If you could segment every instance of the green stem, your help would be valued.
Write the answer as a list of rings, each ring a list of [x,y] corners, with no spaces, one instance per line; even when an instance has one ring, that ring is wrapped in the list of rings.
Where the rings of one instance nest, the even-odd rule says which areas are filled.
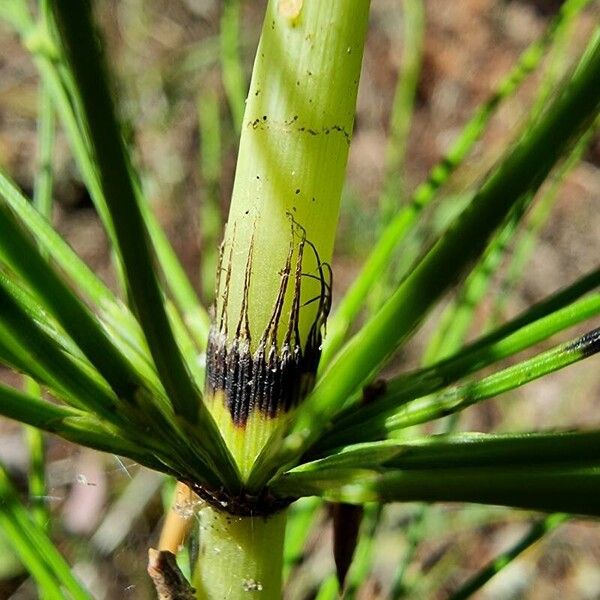
[[[354,118],[355,102],[368,14],[368,1],[337,0],[325,3],[305,3],[296,19],[288,17],[278,2],[271,1],[268,6],[247,102],[235,181],[225,241],[226,246],[235,245],[227,312],[230,333],[236,332],[244,291],[244,276],[249,246],[253,242],[252,295],[257,299],[248,306],[251,333],[254,347],[269,323],[280,283],[280,272],[285,264],[291,241],[290,216],[305,229],[307,239],[316,246],[322,263],[331,260],[341,194]],[[305,338],[312,320],[311,310],[300,318],[301,335]],[[314,273],[317,266],[315,257],[306,258],[304,272]],[[318,284],[306,285],[303,301],[318,293]],[[285,331],[287,324],[281,324],[280,331]]]
[[[302,376],[313,380],[320,349],[320,330],[328,309],[322,308],[323,288],[330,285],[329,268],[337,225],[340,200],[352,131],[369,5],[369,0],[338,0],[327,2],[284,3],[272,0],[268,5],[253,72],[243,124],[237,168],[227,228],[225,234],[213,341],[227,347],[227,356],[234,356],[234,343],[251,355],[248,360],[255,360],[262,340],[264,353],[283,365],[285,352],[309,357],[301,366]],[[292,382],[267,401],[261,396],[249,403],[233,394],[260,387],[234,382],[227,391],[218,384],[206,392],[207,401],[243,473],[247,474],[271,431],[282,421],[278,418],[300,398],[284,399],[285,391],[298,388]],[[209,381],[215,371],[209,347]],[[278,365],[266,371],[277,373]]]
[[[294,569],[301,563],[304,556],[306,542],[315,526],[319,524],[321,513],[322,502],[316,498],[304,498],[294,503],[290,510],[286,529],[284,553],[283,580],[286,581]]]
[[[244,517],[234,516],[207,506],[200,512],[200,541],[199,558],[194,576],[194,584],[198,600],[237,600],[247,600],[257,596],[262,600],[278,600],[281,596],[283,548],[286,520],[287,515],[285,511],[268,516]]]
[[[55,122],[54,109],[51,95],[46,85],[42,84],[40,95],[40,112],[38,120],[38,141],[39,145],[38,152],[38,165],[34,193],[34,204],[36,208],[47,220],[51,222],[52,208],[52,194],[53,178],[52,167],[55,132]]]

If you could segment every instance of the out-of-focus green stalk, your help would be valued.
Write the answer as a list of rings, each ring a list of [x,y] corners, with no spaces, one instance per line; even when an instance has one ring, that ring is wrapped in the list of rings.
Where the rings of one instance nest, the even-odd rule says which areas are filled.
[[[402,57],[399,74],[394,94],[390,123],[390,131],[387,143],[385,162],[385,171],[386,175],[382,192],[379,199],[379,207],[381,222],[384,227],[396,213],[405,188],[404,162],[422,63],[424,33],[425,29],[425,8],[422,0],[404,0],[402,4],[403,8],[403,34]]]
[[[475,310],[487,291],[493,275],[500,264],[506,249],[511,242],[525,212],[533,198],[533,194],[526,194],[520,202],[513,208],[505,223],[488,246],[482,258],[471,272],[460,290],[458,297],[443,313],[433,335],[428,341],[427,347],[421,362],[426,366],[457,351],[463,343],[467,335],[472,322]]]
[[[403,28],[403,37],[401,62],[392,105],[385,159],[384,183],[378,199],[379,209],[379,231],[385,231],[386,227],[395,216],[406,194],[405,158],[416,98],[423,56],[425,24],[425,8],[422,0],[404,0],[402,4]],[[391,291],[390,285],[398,269],[394,269],[394,275],[386,271],[382,273],[370,293],[368,309],[372,311],[380,307]],[[401,261],[403,268],[410,259],[404,254]]]
[[[224,0],[220,23],[220,53],[223,83],[232,117],[235,132],[238,137],[241,132],[245,106],[246,92],[246,85],[239,48],[241,33],[240,22],[241,0]]]
[[[319,587],[319,588],[315,597],[315,600],[335,600],[340,597],[339,588],[338,582],[335,574],[331,574],[325,578]]]
[[[55,120],[53,103],[51,95],[43,83],[40,92],[40,108],[38,122],[38,164],[36,172],[33,201],[36,209],[49,221],[52,213],[52,195],[53,177],[52,168],[55,132]]]
[[[46,86],[42,84],[39,92],[38,141],[38,162],[35,181],[33,203],[38,212],[48,221],[52,221],[53,194],[53,155],[55,136],[55,121],[54,108],[51,95]],[[45,501],[46,496],[45,459],[45,442],[43,432],[39,429],[27,426],[25,430],[30,462],[29,469],[29,493],[32,506],[32,517],[43,530],[48,534],[51,526],[50,514]],[[38,383],[32,379],[26,378],[25,383],[26,390],[34,396],[41,397],[42,391]],[[43,14],[47,8],[46,3],[42,1],[39,5]]]
[[[284,551],[283,576],[284,583],[287,580],[290,574],[303,557],[307,539],[314,526],[321,511],[318,509],[324,504],[317,498],[303,498],[295,502],[290,508],[286,528]]]
[[[200,133],[200,168],[203,184],[202,188],[203,194],[200,211],[201,251],[201,259],[200,272],[202,286],[203,300],[210,303],[214,301],[215,275],[218,264],[218,247],[222,224],[220,205],[221,155],[221,121],[219,99],[214,89],[207,89],[201,93],[198,104],[198,117]]]
[[[25,430],[26,441],[29,453],[29,476],[28,480],[29,490],[29,496],[32,508],[32,517],[41,528],[48,534],[51,526],[50,515],[46,502],[46,497],[47,493],[45,471],[45,443],[44,436],[41,430],[35,427],[27,426]],[[41,397],[41,392],[40,386],[32,379],[26,379],[26,386],[28,393],[34,396]]]
[[[4,467],[0,464],[0,504],[2,508],[0,512],[0,525],[19,556],[36,581],[46,598],[65,598],[65,591],[72,600],[91,600],[92,596],[84,589],[82,585],[73,575],[69,566],[43,531],[30,516],[25,508],[21,503]]]
[[[548,516],[532,525],[529,531],[509,549],[495,557],[492,561],[485,566],[478,572],[464,583],[448,597],[448,600],[465,600],[470,597],[484,586],[488,581],[516,559],[520,555],[549,533],[555,530],[569,518],[566,514],[556,513]]]
[[[508,269],[498,292],[495,297],[495,301],[490,315],[489,323],[493,324],[498,321],[503,313],[507,301],[512,291],[521,279],[538,240],[540,233],[550,216],[562,184],[566,176],[574,169],[581,159],[593,136],[598,131],[599,123],[597,122],[581,139],[569,157],[564,162],[552,179],[548,188],[533,209],[527,223],[525,230],[519,238],[516,243]]]

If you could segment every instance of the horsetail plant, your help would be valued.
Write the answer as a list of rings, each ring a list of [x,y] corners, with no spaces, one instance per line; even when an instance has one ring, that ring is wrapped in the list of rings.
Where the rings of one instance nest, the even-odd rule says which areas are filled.
[[[562,86],[480,184],[468,206],[392,288],[390,296],[350,338],[351,328],[401,239],[480,136],[496,108],[538,64],[562,26],[587,4],[581,0],[568,0],[540,40],[531,46],[407,205],[400,208],[365,261],[365,267],[327,326],[332,303],[332,257],[369,15],[369,0],[269,0],[243,117],[237,115],[242,77],[230,37],[239,17],[239,3],[228,1],[224,15],[228,95],[241,138],[230,211],[219,255],[214,311],[210,322],[147,203],[116,119],[104,60],[88,3],[50,0],[38,23],[21,0],[0,7],[34,57],[51,110],[56,112],[113,246],[122,295],[112,292],[53,229],[46,209],[38,212],[5,174],[0,173],[0,361],[40,385],[46,394],[0,385],[0,414],[85,446],[124,456],[177,479],[181,493],[200,497],[200,549],[191,584],[184,579],[166,548],[175,549],[183,531],[151,553],[149,569],[161,598],[244,598],[251,591],[268,600],[281,597],[282,575],[288,576],[319,503],[313,500],[289,510],[299,499],[314,496],[343,505],[335,510],[353,520],[357,536],[361,512],[344,506],[370,504],[364,524],[373,532],[378,527],[381,503],[400,501],[460,501],[593,516],[600,516],[600,431],[503,434],[460,433],[408,435],[406,429],[442,418],[586,358],[600,351],[600,331],[596,329],[501,369],[498,363],[600,313],[598,269],[467,345],[462,330],[421,368],[381,381],[378,374],[418,328],[435,304],[476,265],[474,278],[491,263],[495,267],[541,185],[567,155],[579,157],[600,110],[600,29],[591,36],[585,52]],[[48,568],[32,540],[50,544],[39,523],[27,518],[4,471],[0,471],[0,525],[12,531],[24,562],[48,597],[89,597],[52,551]],[[371,547],[360,548],[354,570],[349,571],[354,544],[336,548],[337,575],[321,590],[325,598],[346,581],[352,597],[370,563]],[[524,543],[528,544],[564,518],[555,515],[538,527]],[[48,181],[41,180],[35,192],[48,201]],[[286,543],[286,524],[290,511],[295,515]],[[475,373],[492,365],[497,370],[483,377]],[[485,582],[489,569],[473,580]]]

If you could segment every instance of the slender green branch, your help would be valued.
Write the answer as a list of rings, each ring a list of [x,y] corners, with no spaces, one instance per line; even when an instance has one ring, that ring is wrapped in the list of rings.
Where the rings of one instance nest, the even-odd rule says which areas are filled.
[[[507,566],[515,559],[550,532],[556,529],[568,519],[567,515],[560,513],[556,513],[548,516],[532,525],[529,531],[516,543],[511,548],[495,557],[491,562],[486,565],[478,572],[464,583],[449,596],[448,600],[465,600],[470,597],[479,590],[491,579]]]
[[[52,208],[52,187],[53,183],[52,166],[55,132],[55,123],[54,110],[52,98],[46,86],[42,84],[40,95],[40,112],[38,122],[38,141],[39,145],[38,152],[38,164],[37,173],[34,191],[34,205],[40,214],[49,221],[51,220]]]
[[[77,4],[77,8],[60,0],[51,3],[81,99],[83,112],[109,213],[126,276],[132,303],[139,318],[159,373],[176,412],[192,422],[196,422],[199,403],[199,392],[194,389],[169,325],[160,289],[153,268],[153,260],[144,223],[129,173],[128,161],[115,117],[96,38],[86,3]]]
[[[377,469],[383,470],[391,468],[406,469],[438,469],[488,466],[493,467],[517,465],[525,460],[528,465],[537,465],[567,461],[594,461],[600,459],[600,431],[588,431],[544,432],[497,434],[485,434],[469,432],[436,435],[408,440],[387,440],[352,444],[333,451],[323,458],[301,465],[289,472],[296,473],[338,468]]]
[[[596,329],[587,334],[477,381],[472,381],[436,394],[401,405],[402,398],[396,397],[396,408],[391,408],[367,419],[362,419],[359,409],[356,413],[356,422],[361,424],[350,427],[343,433],[336,430],[329,443],[333,443],[333,438],[356,439],[384,435],[396,430],[437,419],[465,409],[473,404],[498,395],[521,386],[529,382],[591,356],[600,351],[600,329]],[[389,390],[381,400],[388,407],[387,400],[393,396],[394,392]]]
[[[138,201],[164,277],[169,289],[186,325],[194,335],[194,340],[203,350],[206,346],[210,324],[210,319],[206,310],[200,303],[197,295],[185,272],[165,233],[158,223],[147,203],[141,198],[141,191],[138,195]]]
[[[596,500],[600,490],[600,468],[597,462],[570,463],[560,462],[556,465],[531,466],[524,464],[508,467],[484,467],[417,470],[391,470],[380,472],[364,469],[338,469],[324,470],[318,473],[288,473],[273,484],[273,490],[282,495],[306,496],[317,495],[330,501],[352,503],[414,501],[437,502],[464,502],[508,506],[525,509],[599,516],[600,508]]]
[[[41,382],[52,390],[55,395],[79,408],[92,411],[102,417],[105,422],[115,424],[121,433],[113,439],[104,428],[92,435],[84,426],[78,434],[73,431],[60,431],[60,435],[83,445],[132,457],[136,461],[162,471],[177,472],[179,476],[194,477],[200,482],[209,481],[212,485],[219,484],[221,475],[212,458],[198,442],[198,431],[179,431],[164,412],[160,396],[150,396],[146,390],[140,390],[135,397],[137,411],[132,416],[130,407],[121,402],[88,363],[63,351],[47,333],[30,318],[4,285],[0,285],[0,355],[2,360]],[[146,447],[152,453],[159,447],[158,455],[163,459],[168,458],[167,465],[175,464],[169,457],[172,451],[177,452],[179,460],[175,467],[162,465],[143,451]],[[26,423],[32,424],[29,416],[16,413],[7,415]],[[132,436],[142,449],[124,441],[126,436]],[[160,449],[167,439],[170,450]],[[0,284],[5,282],[0,277]],[[0,414],[5,409],[0,407]]]
[[[478,254],[497,225],[523,195],[538,187],[560,155],[596,115],[600,102],[600,92],[594,82],[600,74],[600,33],[592,39],[581,65],[569,85],[533,129],[526,133],[479,190],[470,206],[430,251],[387,303],[348,344],[318,385],[313,398],[318,398],[325,411],[328,405],[336,405],[332,395],[347,395],[363,376],[373,371],[408,335],[425,315],[429,307],[457,277],[459,269]],[[581,104],[582,111],[572,120],[573,111]],[[344,382],[344,394],[340,388],[339,381]],[[464,242],[465,238],[471,240],[467,246]],[[336,389],[329,389],[335,381]],[[422,292],[427,289],[427,298]],[[532,168],[532,160],[537,166]]]
[[[118,401],[106,384],[96,373],[83,363],[66,354],[43,329],[30,319],[11,295],[0,278],[0,336],[2,346],[7,348],[12,356],[17,357],[16,368],[25,368],[25,372],[44,382],[59,393],[63,398],[78,407],[87,407],[112,421],[119,420],[116,415]]]
[[[62,420],[71,416],[75,417],[85,414],[83,412],[70,407],[60,406],[43,400],[30,394],[26,394],[4,385],[0,385],[0,410],[4,416],[46,431],[55,432],[55,427],[59,427]]]
[[[463,161],[484,131],[499,105],[516,91],[526,76],[537,68],[564,21],[572,19],[588,2],[584,0],[571,0],[564,3],[560,11],[540,39],[535,42],[524,51],[513,70],[504,78],[493,93],[466,125],[446,155],[433,168],[427,180],[417,188],[407,204],[397,215],[385,229],[367,258],[361,271],[340,303],[336,312],[330,321],[321,364],[322,370],[328,365],[342,345],[347,332],[359,313],[373,284],[378,281],[399,243],[406,235],[422,211],[433,199],[437,191]]]
[[[149,354],[138,325],[133,316],[101,280],[79,257],[52,227],[48,221],[43,217],[21,193],[13,182],[0,171],[0,197],[10,208],[14,217],[22,228],[26,230],[35,240],[40,249],[41,254],[52,260],[77,288],[89,299],[96,310],[100,313],[102,321],[110,330],[112,339],[119,342],[119,348],[140,371],[144,372],[147,380],[154,380],[154,366],[149,366]],[[50,315],[42,314],[38,320],[46,323]],[[28,257],[22,256],[23,261]]]
[[[133,437],[133,428],[130,426],[122,430],[113,430],[79,410],[70,407],[58,406],[33,395],[20,392],[7,386],[0,385],[0,415],[59,436],[69,441],[105,452],[128,457],[147,467],[164,472],[179,472],[183,470],[169,466],[169,451],[140,431],[135,432],[136,442],[128,442],[125,437]]]
[[[480,502],[555,511],[565,511],[596,515],[600,509],[594,499],[594,491],[600,484],[600,431],[579,432],[512,434],[453,434],[406,441],[388,441],[348,446],[325,458],[299,466],[280,476],[272,482],[273,489],[282,494],[319,495],[335,501],[355,502],[404,500]],[[562,479],[564,484],[572,482],[575,487],[561,487]],[[524,487],[529,474],[532,478]]]
[[[429,306],[439,297],[456,278],[461,265],[465,265],[480,252],[495,227],[522,195],[535,190],[573,138],[595,118],[600,102],[600,92],[593,82],[600,74],[600,35],[596,35],[591,42],[581,68],[574,75],[571,85],[555,102],[542,119],[518,143],[478,192],[472,203],[455,224],[438,242],[408,277],[386,304],[347,345],[317,386],[313,399],[318,399],[324,413],[337,404],[333,397],[346,396],[360,382],[360,378],[373,372],[390,353],[400,345],[425,315]],[[572,112],[581,101],[583,110],[577,114],[583,118],[571,121]],[[555,142],[562,139],[562,148]],[[536,163],[537,168],[531,168],[532,161]],[[465,238],[471,241],[467,246],[464,242]],[[426,298],[422,290],[427,290]]]
[[[495,270],[515,229],[510,220],[497,235],[481,260],[462,287],[458,299],[453,302],[442,318],[446,334],[442,339],[437,330],[429,341],[424,354],[425,362],[439,359],[458,351],[463,344],[474,317],[476,309],[488,288]],[[526,229],[513,254],[510,264],[509,273],[496,297],[496,305],[507,297],[506,283],[511,279],[512,285],[520,276],[523,270],[518,268],[518,264],[523,264],[524,255],[532,250],[542,221],[548,216],[560,185],[571,168],[579,161],[593,131],[593,126],[582,138],[568,158],[558,169],[551,186],[535,204]],[[392,586],[392,597],[399,597],[404,591],[404,576],[421,539],[426,520],[429,516],[429,509],[422,505],[417,516],[411,523],[406,532],[408,546],[395,574]],[[532,114],[537,117],[556,77],[559,59],[554,59],[546,69],[541,87]],[[560,28],[554,50],[555,55],[564,56],[565,42],[572,20],[564,20]],[[444,431],[454,430],[460,414],[456,413],[440,425]],[[556,333],[557,329],[538,322],[538,331],[544,339]],[[451,383],[459,377],[446,377],[434,367],[430,373],[436,372],[436,376],[447,383]],[[438,390],[437,384],[428,388],[421,388],[420,395]],[[468,371],[463,371],[460,377],[473,372],[475,365],[472,364]],[[511,354],[524,348],[517,346],[512,348]],[[506,348],[495,359],[506,356]],[[529,339],[530,345],[542,339]],[[557,324],[551,316],[552,324],[562,326],[568,323]],[[464,353],[468,362],[469,350]],[[496,354],[492,350],[490,357]]]
[[[391,588],[390,597],[397,600],[406,596],[407,588],[405,581],[406,574],[409,567],[412,562],[417,549],[424,536],[424,531],[430,508],[427,505],[421,504],[406,530],[405,537],[407,546],[400,560],[393,577]]]
[[[88,299],[99,314],[104,325],[110,332],[112,339],[119,344],[119,348],[136,368],[144,373],[147,380],[155,380],[155,371],[139,325],[126,306],[119,301],[105,284],[80,258],[48,222],[21,193],[13,182],[0,171],[0,197],[11,209],[14,217],[22,228],[26,230],[36,241],[42,254],[53,261],[77,288]],[[49,315],[43,315],[41,321],[47,321]]]
[[[116,299],[109,289],[76,254],[72,249],[20,192],[16,186],[5,174],[0,171],[0,195],[2,199],[13,211],[22,227],[26,229],[36,240],[45,253],[54,260],[64,273],[95,303],[100,306],[105,303],[116,303]]]
[[[38,134],[38,162],[35,182],[33,203],[38,212],[48,221],[52,221],[53,198],[52,194],[53,182],[53,154],[55,138],[55,117],[52,99],[46,85],[41,84],[39,95]],[[29,468],[28,479],[30,500],[32,505],[32,515],[34,520],[46,533],[50,533],[50,513],[46,504],[47,493],[45,471],[45,440],[43,432],[39,428],[25,426],[25,437],[29,454]],[[41,397],[42,390],[38,383],[29,378],[25,378],[25,385],[28,392],[37,397]],[[44,15],[46,5],[42,0],[38,5]]]

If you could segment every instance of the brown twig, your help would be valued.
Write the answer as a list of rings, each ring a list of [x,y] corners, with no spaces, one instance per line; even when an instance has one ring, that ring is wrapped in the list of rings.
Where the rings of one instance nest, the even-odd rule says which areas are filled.
[[[176,558],[173,553],[166,551],[161,551],[151,548],[148,553],[149,559],[147,571],[152,579],[156,589],[159,600],[195,600],[195,591],[191,586],[182,573],[176,563]]]

